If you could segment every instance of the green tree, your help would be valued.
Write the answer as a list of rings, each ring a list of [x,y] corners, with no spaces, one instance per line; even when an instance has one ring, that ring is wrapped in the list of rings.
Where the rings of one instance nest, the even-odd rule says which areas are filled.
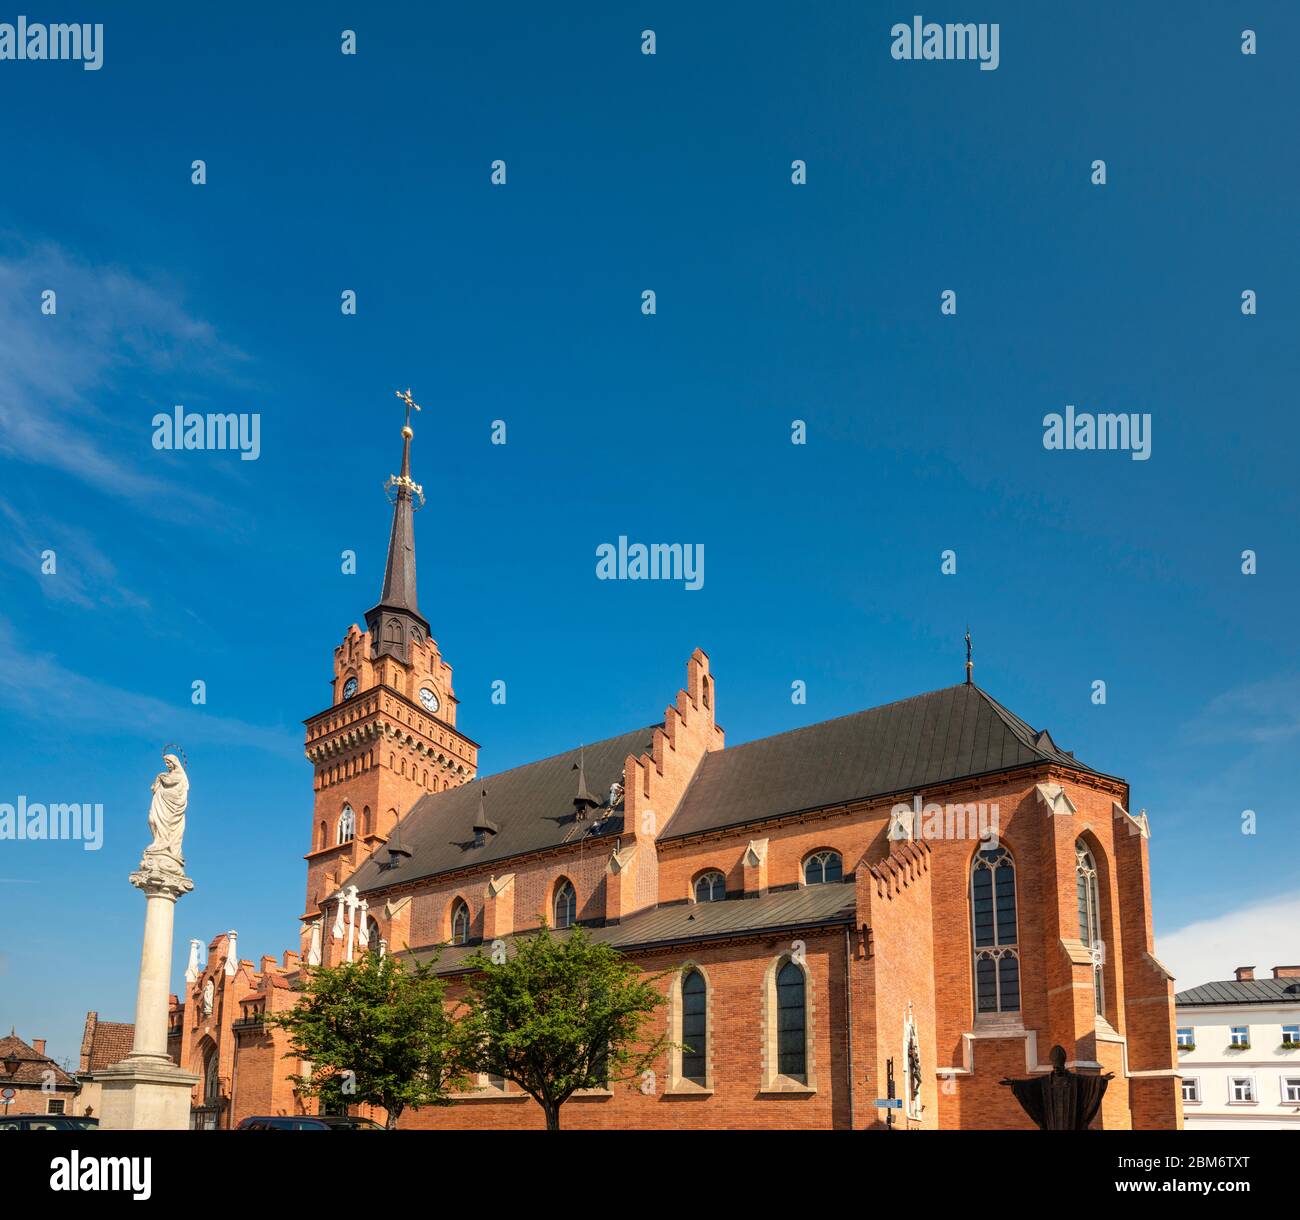
[[[290,1034],[291,1050],[285,1055],[310,1061],[310,1074],[292,1077],[305,1096],[380,1106],[387,1112],[387,1128],[394,1129],[405,1108],[449,1104],[449,1093],[467,1086],[462,1026],[445,1002],[445,983],[434,974],[432,963],[414,963],[407,969],[394,957],[365,953],[357,961],[308,970],[303,996],[291,1011],[267,1015],[265,1023],[283,1028]]]
[[[481,950],[464,963],[471,970],[464,1021],[469,1061],[476,1070],[509,1079],[542,1106],[548,1130],[559,1130],[560,1108],[575,1091],[637,1078],[669,1044],[663,1036],[649,1042],[644,1031],[649,1018],[665,1000],[653,983],[662,976],[646,976],[630,961],[609,946],[595,942],[580,928],[556,938],[544,923],[539,932],[516,939],[513,953],[498,961]]]

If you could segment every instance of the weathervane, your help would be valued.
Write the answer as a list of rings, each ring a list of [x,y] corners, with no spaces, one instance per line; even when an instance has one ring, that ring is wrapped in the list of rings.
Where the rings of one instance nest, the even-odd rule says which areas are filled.
[[[968,625],[965,636],[966,652],[966,685],[973,685],[973,673],[972,642]]]

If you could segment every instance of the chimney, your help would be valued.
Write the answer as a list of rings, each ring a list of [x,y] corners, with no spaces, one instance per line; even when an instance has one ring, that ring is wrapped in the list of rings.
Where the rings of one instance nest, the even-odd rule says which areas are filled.
[[[1273,966],[1273,979],[1288,978],[1300,978],[1300,965],[1291,965],[1287,966]]]
[[[1240,966],[1235,969],[1235,977],[1237,981],[1254,981],[1254,966]]]
[[[38,1056],[44,1057],[46,1053],[46,1039],[42,1038],[33,1039],[32,1045],[35,1052]]]

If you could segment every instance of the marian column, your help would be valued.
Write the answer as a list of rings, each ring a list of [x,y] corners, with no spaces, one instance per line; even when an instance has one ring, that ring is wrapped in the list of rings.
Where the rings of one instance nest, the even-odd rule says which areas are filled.
[[[153,838],[130,882],[145,894],[146,909],[132,1052],[125,1058],[94,1076],[102,1086],[101,1127],[108,1129],[188,1129],[191,1094],[200,1077],[176,1067],[167,1054],[167,1028],[175,900],[193,889],[193,881],[185,875],[181,847],[188,797],[189,780],[177,754],[165,753],[166,769],[154,780],[148,821]]]

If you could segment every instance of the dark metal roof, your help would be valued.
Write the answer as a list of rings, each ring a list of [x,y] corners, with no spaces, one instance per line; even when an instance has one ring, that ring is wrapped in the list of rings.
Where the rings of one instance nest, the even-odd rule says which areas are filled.
[[[394,869],[383,869],[375,858],[364,863],[348,882],[364,892],[452,870],[484,866],[510,857],[584,840],[611,839],[623,831],[622,805],[613,810],[603,803],[581,820],[575,818],[573,769],[581,753],[576,745],[572,750],[449,790],[423,795],[397,825],[401,846],[413,854]],[[643,728],[585,746],[584,773],[589,776],[597,794],[608,794],[611,783],[622,782],[627,755],[639,755],[651,748],[654,728]],[[472,846],[481,807],[498,829],[481,847]],[[381,848],[377,857],[386,861],[387,853]]]
[[[961,684],[706,755],[663,838],[670,838],[873,797],[914,791],[951,781],[1044,761],[1055,762],[1090,771],[1089,767],[1056,747],[1047,733],[1037,732],[976,686]]]
[[[1300,1006],[1300,977],[1283,977],[1240,981],[1232,980],[1210,982],[1176,994],[1175,1001],[1178,1006],[1294,1003]]]
[[[667,839],[894,793],[907,793],[951,781],[1047,761],[1092,771],[975,686],[962,684],[706,755],[661,837]],[[399,823],[400,843],[413,854],[395,869],[383,869],[376,860],[367,861],[349,881],[365,891],[576,842],[615,837],[623,830],[622,807],[611,809],[602,801],[612,782],[622,782],[625,758],[651,749],[653,725],[442,792],[423,796]],[[575,817],[573,768],[580,760],[601,805],[581,820]],[[472,846],[481,790],[485,789],[485,809],[498,829],[481,847]]]
[[[712,903],[677,903],[634,914],[620,923],[586,929],[592,939],[626,951],[680,943],[684,945],[756,933],[854,923],[855,913],[855,884],[851,881],[803,887],[750,899],[738,897]],[[418,961],[438,955],[438,973],[455,973],[480,946],[427,946],[410,951]]]

